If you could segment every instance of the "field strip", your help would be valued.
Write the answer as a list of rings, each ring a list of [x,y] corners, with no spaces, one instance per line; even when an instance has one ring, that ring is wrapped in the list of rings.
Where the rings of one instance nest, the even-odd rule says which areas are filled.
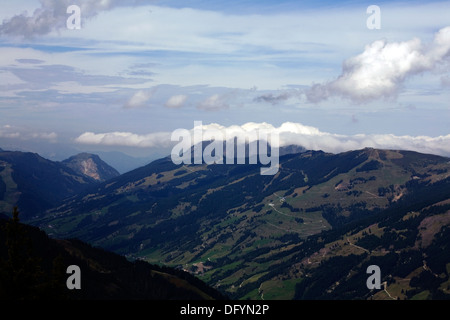
[[[296,218],[297,216],[287,214],[280,211],[275,208],[275,207],[272,203],[268,205],[271,207],[277,212],[281,214],[289,217],[293,217]]]
[[[296,232],[300,234],[303,234],[304,232],[298,230],[288,229],[287,229],[277,226],[276,225],[269,222],[265,222],[268,224],[278,229],[288,232]]]
[[[350,242],[350,241],[347,237],[347,240],[350,245],[363,250],[369,253],[370,255],[370,251],[366,249],[356,245]]]

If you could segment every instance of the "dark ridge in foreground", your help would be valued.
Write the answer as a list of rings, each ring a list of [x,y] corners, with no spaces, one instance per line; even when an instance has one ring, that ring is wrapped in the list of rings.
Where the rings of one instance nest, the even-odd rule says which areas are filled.
[[[172,268],[155,266],[143,261],[129,261],[124,257],[95,247],[76,239],[55,240],[50,238],[38,228],[22,224],[12,218],[6,219],[5,215],[0,215],[0,300],[212,300],[227,299],[223,295],[200,280],[186,272]],[[73,265],[79,266],[81,273],[81,289],[68,290],[66,282],[72,273],[66,273],[67,267]]]

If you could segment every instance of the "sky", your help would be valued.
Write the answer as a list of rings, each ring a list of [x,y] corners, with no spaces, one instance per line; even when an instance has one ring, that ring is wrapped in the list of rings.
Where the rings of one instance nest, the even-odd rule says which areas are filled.
[[[337,152],[365,148],[404,149],[450,156],[450,1],[303,1],[293,0],[223,1],[209,0],[179,1],[175,0],[131,1],[105,0],[5,0],[0,11],[0,148],[31,151],[60,160],[74,152],[102,150],[121,151],[134,156],[150,156],[170,154],[172,132],[177,129],[193,129],[195,121],[201,121],[205,128],[256,130],[267,127],[280,135],[280,145],[299,144],[309,149]],[[76,11],[68,10],[73,4],[79,8],[80,25],[77,29]],[[369,10],[374,4],[380,11]]]

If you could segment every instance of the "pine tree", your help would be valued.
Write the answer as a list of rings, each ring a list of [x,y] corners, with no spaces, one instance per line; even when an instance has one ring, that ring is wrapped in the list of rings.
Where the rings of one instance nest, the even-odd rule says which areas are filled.
[[[59,255],[53,259],[53,266],[50,279],[47,284],[48,290],[48,299],[64,300],[69,298],[67,294],[67,288],[65,284],[66,277],[64,260],[62,256],[63,255]]]
[[[0,299],[13,300],[39,299],[39,294],[38,285],[43,275],[40,266],[40,261],[33,256],[31,239],[28,237],[24,228],[20,223],[18,210],[16,206],[11,217],[6,223],[4,227],[5,234],[6,260],[0,260]]]

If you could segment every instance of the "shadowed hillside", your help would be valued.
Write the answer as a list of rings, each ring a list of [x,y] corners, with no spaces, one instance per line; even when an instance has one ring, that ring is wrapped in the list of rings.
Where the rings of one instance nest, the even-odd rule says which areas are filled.
[[[4,300],[79,299],[99,300],[106,299],[120,299],[183,300],[224,299],[222,295],[198,279],[187,273],[180,270],[155,266],[142,261],[131,262],[120,256],[92,246],[75,239],[61,240],[49,239],[46,234],[37,228],[21,224],[18,220],[18,214],[16,210],[12,218],[0,217],[0,299]],[[76,265],[80,267],[81,273],[81,290],[68,290],[66,284],[66,280],[69,276],[65,271],[69,265]]]

